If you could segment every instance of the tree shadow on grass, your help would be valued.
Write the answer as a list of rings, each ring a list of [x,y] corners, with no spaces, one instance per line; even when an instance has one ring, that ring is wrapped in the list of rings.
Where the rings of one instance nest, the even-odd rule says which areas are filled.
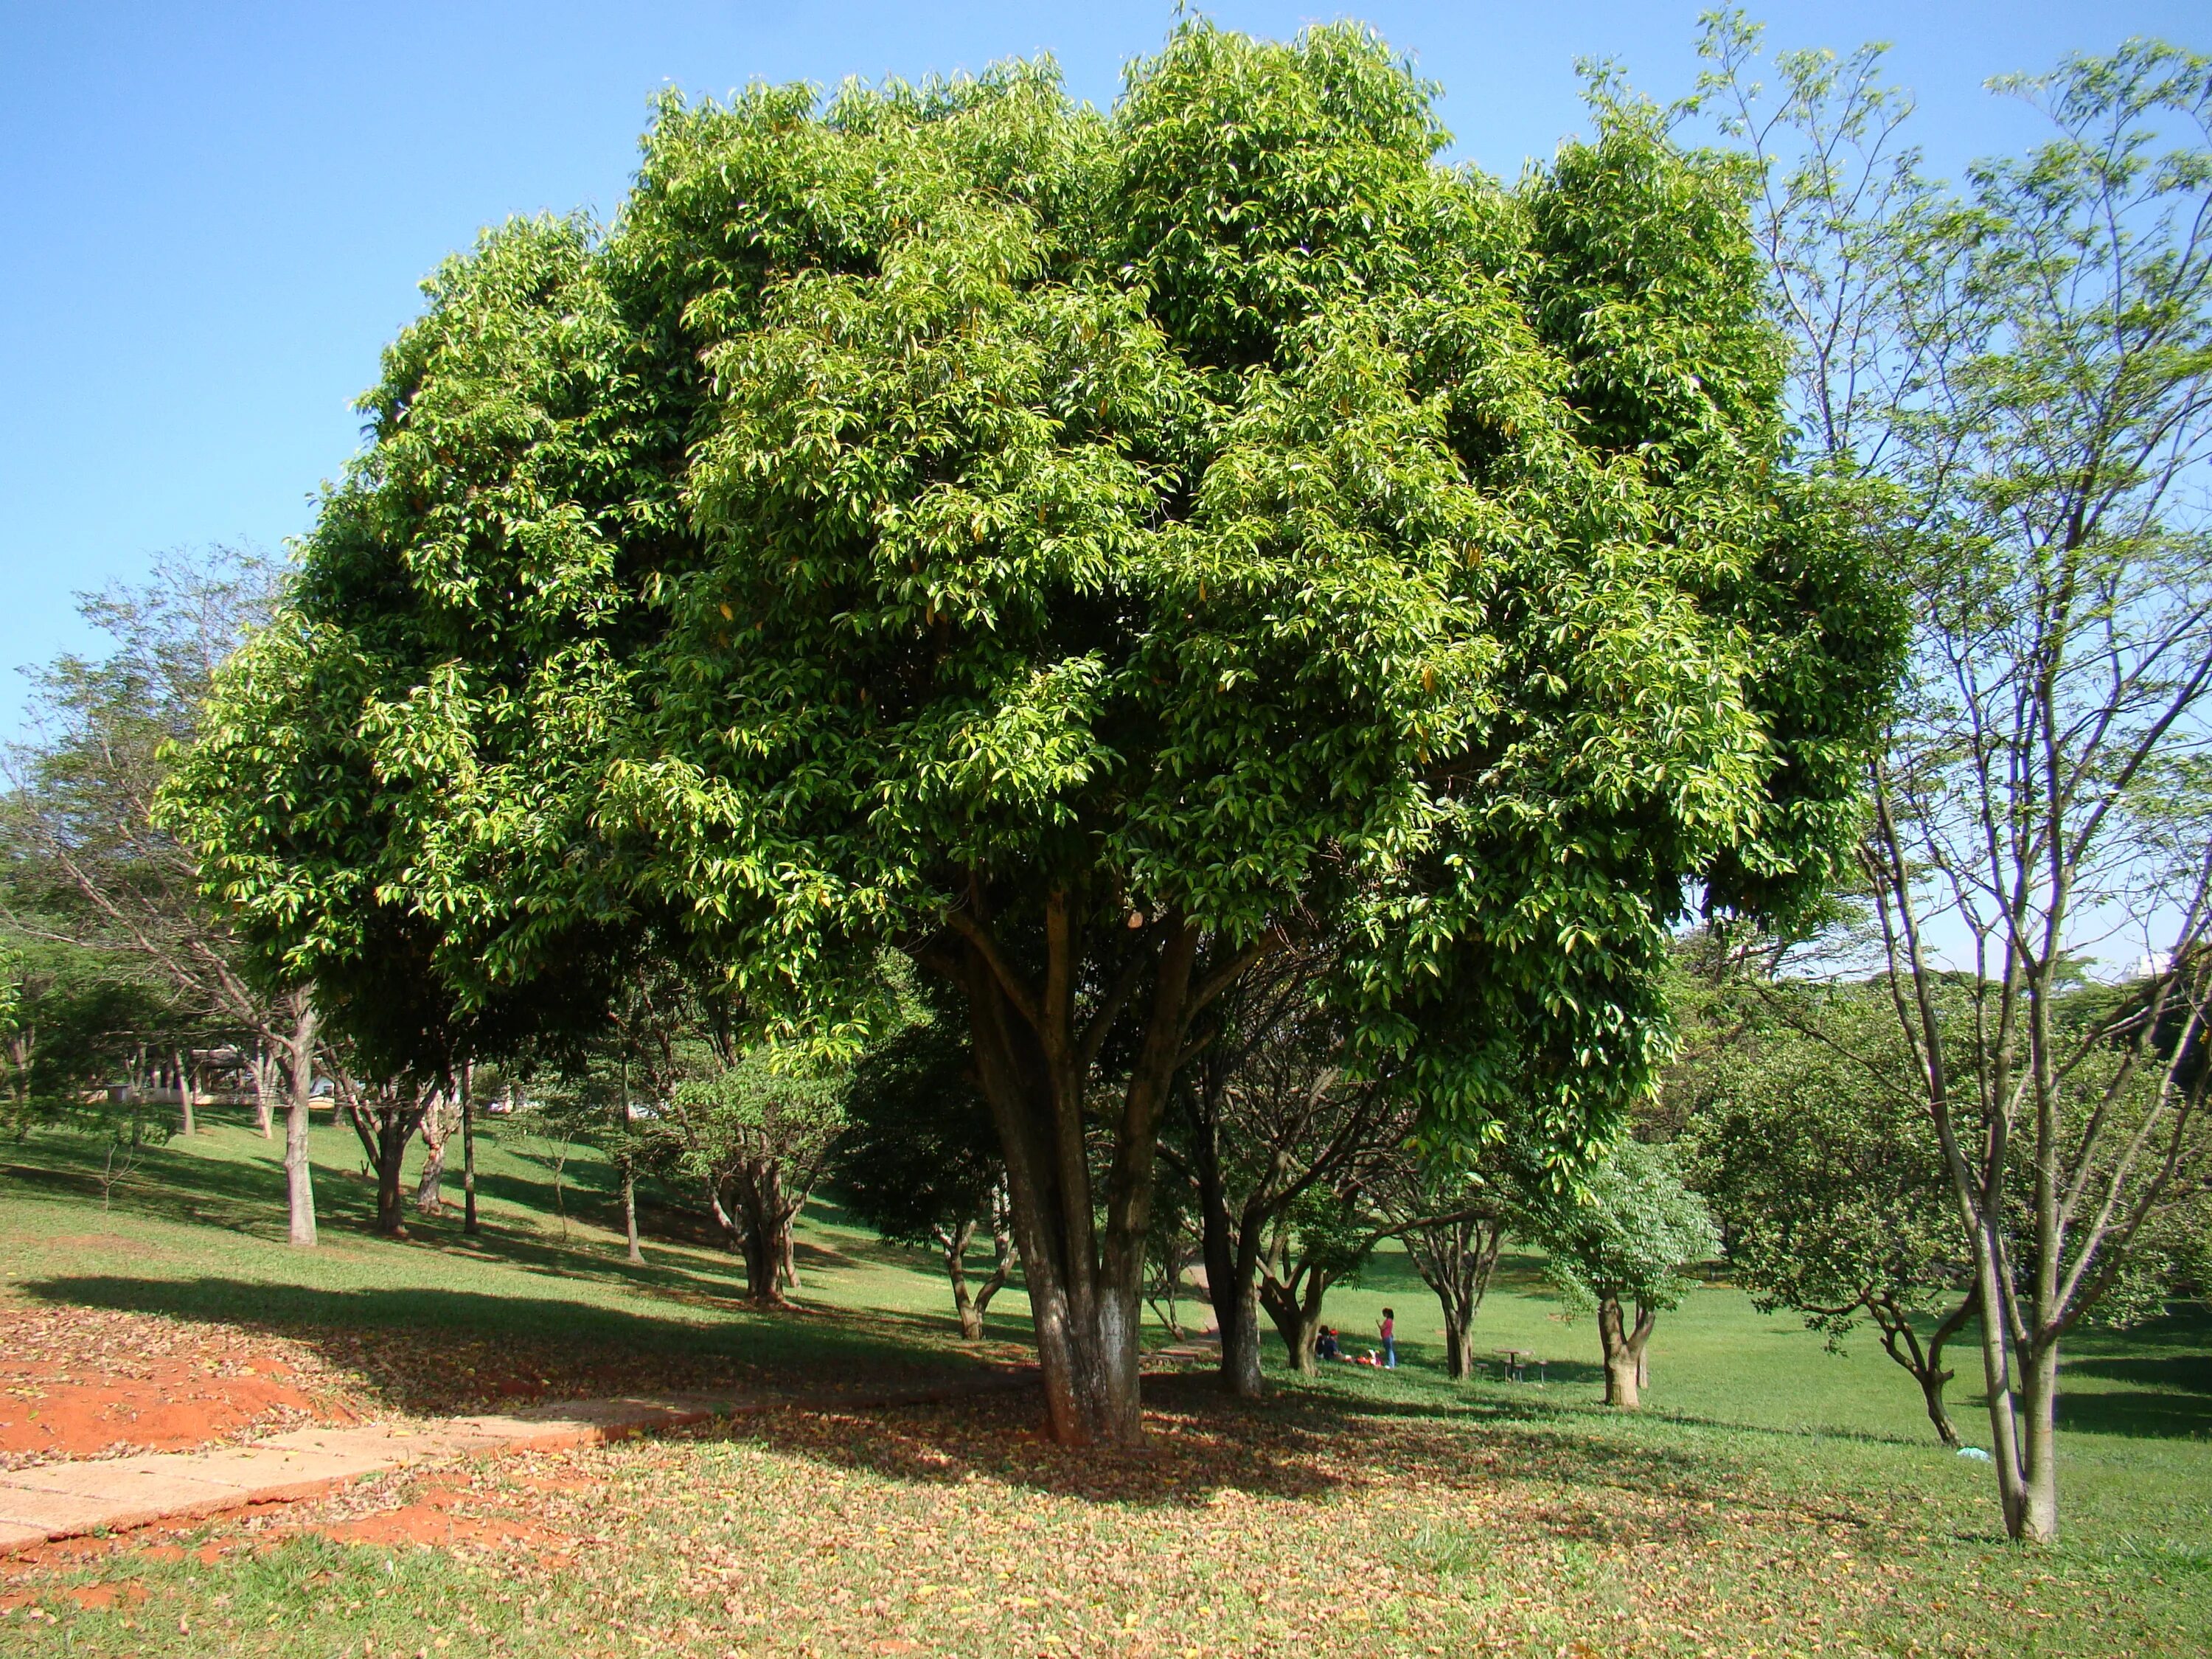
[[[325,1231],[374,1249],[445,1250],[558,1279],[580,1279],[673,1297],[696,1305],[737,1306],[746,1296],[741,1261],[720,1252],[710,1254],[648,1239],[648,1259],[643,1266],[626,1261],[618,1242],[568,1237],[487,1212],[478,1235],[465,1236],[457,1206],[433,1218],[409,1211],[407,1239],[390,1241],[374,1233],[374,1186],[356,1172],[325,1167],[317,1170],[317,1218]],[[217,1227],[234,1234],[275,1243],[283,1239],[281,1178],[256,1164],[156,1152],[135,1181],[114,1188],[110,1208],[115,1212],[182,1225]],[[95,1157],[80,1147],[50,1139],[36,1147],[40,1162],[0,1165],[0,1176],[22,1182],[33,1194],[96,1200],[100,1195]],[[842,1265],[833,1255],[801,1247],[801,1267],[824,1270]]]
[[[2063,1351],[2058,1416],[2063,1429],[2152,1438],[2212,1437],[2212,1310],[2202,1304],[2179,1305],[2160,1317],[2123,1330],[2092,1329],[2074,1334]]]
[[[975,1480],[1094,1503],[1206,1511],[1238,1495],[1312,1501],[1333,1497],[1390,1505],[1394,1491],[1413,1480],[1480,1502],[1496,1498],[1506,1482],[1587,1487],[1593,1500],[1601,1492],[1649,1491],[1685,1511],[1700,1498],[1723,1498],[1731,1491],[1731,1471],[1714,1457],[1548,1423],[1533,1433],[1524,1415],[1470,1399],[1435,1402],[1358,1398],[1321,1385],[1279,1389],[1261,1403],[1230,1401],[1203,1375],[1146,1378],[1146,1442],[1138,1448],[1061,1449],[1043,1439],[1041,1401],[1034,1394],[1003,1395],[876,1413],[811,1413],[741,1420],[716,1431],[720,1437],[766,1446],[835,1468],[920,1485],[956,1486]],[[1587,1502],[1561,1504],[1561,1531],[1585,1530]]]
[[[228,1327],[296,1340],[361,1381],[374,1404],[416,1413],[462,1413],[520,1392],[572,1399],[606,1394],[688,1392],[778,1395],[982,1376],[987,1357],[944,1345],[924,1322],[896,1317],[742,1311],[708,1322],[614,1309],[584,1301],[514,1297],[436,1287],[326,1288],[214,1277],[167,1279],[87,1275],[28,1280],[19,1288],[47,1304],[126,1310]]]

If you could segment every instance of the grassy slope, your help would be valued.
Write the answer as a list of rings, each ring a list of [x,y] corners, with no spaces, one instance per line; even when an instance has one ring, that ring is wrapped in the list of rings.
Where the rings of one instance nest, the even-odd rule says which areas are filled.
[[[276,1618],[268,1652],[387,1647],[427,1625],[471,1650],[633,1651],[617,1612],[698,1634],[697,1647],[862,1650],[878,1639],[991,1653],[1044,1620],[1077,1652],[1119,1645],[1109,1629],[1209,1650],[1303,1644],[1382,1583],[1385,1620],[1352,1645],[1548,1650],[1571,1636],[1647,1651],[1808,1650],[1833,1639],[1846,1651],[2201,1652],[2212,1635],[2212,1322],[2200,1317],[2075,1342],[2065,1382],[2065,1544],[2027,1556],[1994,1541],[1988,1473],[1936,1448],[1909,1381],[1866,1340],[1838,1358],[1786,1317],[1759,1316],[1733,1290],[1708,1288],[1659,1328],[1650,1412],[1633,1420],[1598,1411],[1591,1328],[1561,1324],[1528,1260],[1510,1260],[1481,1320],[1479,1352],[1524,1346],[1551,1359],[1549,1384],[1449,1386],[1433,1370],[1437,1316],[1401,1257],[1389,1256],[1330,1303],[1330,1319],[1356,1337],[1394,1304],[1407,1366],[1394,1377],[1346,1367],[1255,1413],[1226,1413],[1195,1383],[1158,1389],[1166,1452],[1133,1467],[1007,1444],[1014,1405],[813,1429],[781,1419],[721,1437],[588,1454],[635,1547],[615,1576],[294,1540],[270,1555],[131,1566],[158,1604],[0,1627],[33,1651],[132,1651],[144,1630],[189,1626],[164,1650],[224,1651]],[[82,1301],[285,1328],[428,1334],[669,1362],[714,1354],[768,1381],[959,1363],[941,1280],[926,1256],[887,1249],[818,1207],[805,1233],[806,1299],[839,1318],[757,1315],[738,1304],[736,1264],[713,1247],[650,1241],[647,1270],[623,1265],[599,1166],[580,1152],[564,1171],[566,1236],[552,1200],[551,1148],[495,1129],[479,1150],[487,1240],[465,1250],[453,1223],[425,1224],[405,1245],[366,1237],[370,1194],[349,1139],[318,1131],[325,1248],[311,1255],[283,1248],[273,1148],[232,1122],[155,1155],[103,1217],[80,1150],[48,1138],[0,1155],[0,1296]],[[1245,1571],[1194,1549],[1231,1498],[1244,1503]],[[963,1578],[988,1593],[941,1617],[928,1596]],[[994,1305],[994,1335],[1019,1336],[1019,1297]],[[93,1567],[33,1575],[55,1599]],[[1956,1388],[1961,1430],[1978,1435],[1972,1389]],[[2023,1597],[2033,1615],[1991,1608],[1991,1589]],[[1480,1466],[1485,1484],[1473,1502],[1454,1469]],[[702,1561],[727,1590],[701,1601]],[[840,1535],[834,1555],[807,1545],[824,1528]],[[1342,1579],[1303,1601],[1298,1584]]]

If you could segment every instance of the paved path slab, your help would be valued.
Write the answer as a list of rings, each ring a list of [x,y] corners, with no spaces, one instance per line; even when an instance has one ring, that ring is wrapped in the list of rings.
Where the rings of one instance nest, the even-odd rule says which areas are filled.
[[[57,1538],[203,1516],[249,1504],[305,1498],[359,1479],[429,1462],[506,1451],[564,1449],[729,1417],[779,1409],[850,1410],[931,1402],[1026,1385],[1036,1374],[1027,1368],[937,1382],[794,1397],[685,1395],[566,1401],[431,1422],[302,1429],[250,1444],[114,1459],[46,1464],[0,1473],[0,1555]]]

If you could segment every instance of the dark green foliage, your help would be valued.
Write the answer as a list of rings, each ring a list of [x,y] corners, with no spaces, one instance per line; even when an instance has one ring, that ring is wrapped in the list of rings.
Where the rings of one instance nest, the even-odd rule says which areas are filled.
[[[870,1050],[855,1067],[845,1100],[846,1131],[834,1164],[832,1182],[853,1213],[893,1241],[922,1244],[988,1216],[1004,1175],[989,1111],[974,1085],[964,1033],[941,1014],[912,1023]]]

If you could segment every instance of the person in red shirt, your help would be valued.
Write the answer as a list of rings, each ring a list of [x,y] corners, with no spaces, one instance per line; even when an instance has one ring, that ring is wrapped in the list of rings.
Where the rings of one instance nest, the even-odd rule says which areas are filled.
[[[1391,1308],[1385,1307],[1377,1329],[1382,1344],[1382,1365],[1395,1369],[1396,1365],[1395,1346],[1395,1312]]]

